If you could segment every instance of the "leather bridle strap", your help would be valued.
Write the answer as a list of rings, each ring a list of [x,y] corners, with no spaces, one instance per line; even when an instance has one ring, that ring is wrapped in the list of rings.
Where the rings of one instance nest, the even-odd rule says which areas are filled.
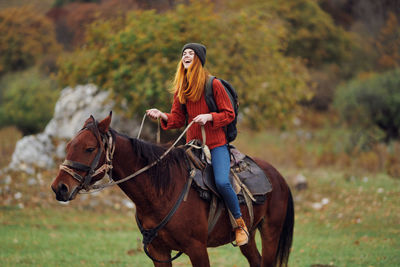
[[[96,137],[99,143],[98,151],[90,166],[82,163],[70,160],[66,160],[60,165],[60,169],[68,173],[69,174],[80,183],[79,188],[81,189],[90,190],[89,186],[93,177],[104,171],[106,173],[112,169],[112,161],[114,150],[115,150],[114,141],[110,132],[107,132],[107,134],[101,136],[97,127],[97,124],[94,120],[93,123],[86,126],[80,132],[84,130],[88,130],[92,132]],[[96,170],[97,165],[98,166],[103,150],[105,153],[106,159],[106,163]],[[83,177],[73,170],[85,172],[88,174]],[[109,137],[109,139],[106,138]]]
[[[91,167],[87,165],[74,161],[68,160],[63,160],[65,161],[61,164],[63,165],[71,168],[77,170],[86,172],[90,171]]]
[[[85,188],[86,189],[90,183],[94,173],[95,173],[95,169],[99,163],[102,152],[102,146],[100,146],[96,155],[90,166],[86,165],[82,163],[70,160],[66,160],[61,164],[60,169],[65,171],[68,173],[75,179],[81,183],[81,188]],[[87,172],[87,176],[83,177],[72,170]]]

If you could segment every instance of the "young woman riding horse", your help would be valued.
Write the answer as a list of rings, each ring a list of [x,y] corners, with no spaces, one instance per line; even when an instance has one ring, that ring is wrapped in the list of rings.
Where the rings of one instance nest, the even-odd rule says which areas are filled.
[[[148,252],[152,257],[155,267],[172,267],[171,254],[172,250],[187,254],[193,267],[210,267],[207,247],[217,247],[231,242],[235,239],[232,233],[230,218],[226,212],[219,217],[210,233],[208,227],[208,219],[210,212],[210,203],[202,199],[194,187],[189,187],[190,167],[184,150],[180,148],[169,150],[160,146],[122,135],[110,128],[111,114],[99,123],[92,117],[85,122],[82,129],[67,145],[66,157],[51,187],[59,201],[72,201],[82,189],[89,190],[107,173],[120,188],[135,204],[138,224],[142,230],[157,230],[155,235],[148,235],[152,238],[148,246]],[[292,241],[294,225],[294,210],[291,192],[283,177],[275,168],[265,161],[254,158],[271,182],[273,190],[267,194],[265,202],[253,206],[253,223],[249,225],[250,215],[245,205],[241,206],[242,219],[248,223],[249,239],[247,244],[240,246],[240,250],[247,259],[251,267],[268,266],[287,266]],[[208,115],[190,118],[205,124],[211,117],[216,121],[209,121],[209,131],[219,129],[223,120],[216,114]],[[255,239],[256,230],[259,230],[262,244],[262,254],[258,251]],[[183,64],[196,64],[198,57],[186,55]],[[155,112],[164,117],[162,122],[166,128],[171,122],[165,113]],[[213,88],[223,92],[217,83]],[[227,105],[226,112],[231,115],[231,108]],[[183,194],[187,196],[186,201],[181,201]],[[194,65],[186,71],[192,72]],[[185,103],[190,106],[190,99]],[[194,82],[187,79],[186,83]],[[220,141],[212,141],[216,144]]]
[[[230,159],[224,127],[234,120],[235,114],[229,98],[222,84],[218,79],[214,79],[212,87],[215,101],[218,107],[218,112],[210,112],[205,100],[205,85],[210,75],[204,67],[206,59],[206,46],[196,43],[188,43],[183,47],[181,59],[176,72],[174,84],[174,98],[171,111],[170,113],[164,113],[154,108],[147,111],[147,115],[155,119],[162,118],[161,123],[163,129],[182,128],[186,122],[186,114],[188,117],[188,124],[192,121],[198,124],[192,126],[187,133],[187,142],[194,139],[202,139],[202,135],[200,125],[204,125],[206,136],[206,145],[211,149],[211,159],[217,188],[227,206],[234,217],[238,226],[235,230],[236,240],[237,245],[240,246],[247,244],[248,240],[248,231],[241,214],[238,199],[229,180],[230,164]],[[186,113],[182,107],[184,103],[186,106]]]
[[[207,247],[217,247],[233,241],[230,218],[227,213],[220,216],[212,231],[208,234],[208,218],[210,211],[210,203],[202,199],[194,187],[190,187],[186,201],[181,202],[175,213],[162,228],[157,227],[165,219],[181,197],[188,184],[190,168],[185,159],[185,151],[180,148],[173,149],[161,161],[160,159],[168,150],[160,146],[125,136],[109,128],[111,115],[98,123],[92,117],[87,120],[82,129],[67,145],[66,159],[60,167],[60,171],[51,186],[58,201],[72,201],[82,189],[89,190],[107,173],[115,181],[124,193],[135,203],[137,218],[143,229],[152,229],[159,228],[157,235],[148,246],[149,254],[154,258],[153,262],[156,267],[171,267],[171,250],[180,251],[189,256],[192,266],[197,267],[210,267]],[[260,166],[270,181],[273,189],[262,204],[254,205],[254,219],[249,228],[250,235],[248,244],[239,248],[248,261],[251,267],[266,266],[287,266],[292,241],[294,224],[294,211],[292,195],[284,179],[276,169],[265,161],[254,158],[255,162]],[[257,228],[261,234],[262,254],[258,252],[255,240],[255,235]],[[248,224],[250,220],[249,212],[243,204],[242,209],[243,218]]]

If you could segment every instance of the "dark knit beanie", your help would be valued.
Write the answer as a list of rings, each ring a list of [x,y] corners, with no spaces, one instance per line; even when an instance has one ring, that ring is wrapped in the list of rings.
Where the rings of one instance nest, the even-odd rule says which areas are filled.
[[[202,66],[204,66],[206,59],[206,48],[204,45],[197,43],[186,43],[182,49],[182,55],[184,51],[189,48],[192,49],[199,58],[202,64]]]

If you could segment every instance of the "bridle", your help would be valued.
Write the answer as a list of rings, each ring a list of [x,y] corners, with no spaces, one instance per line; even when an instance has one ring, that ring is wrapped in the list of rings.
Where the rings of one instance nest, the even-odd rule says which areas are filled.
[[[92,122],[88,124],[78,132],[78,136],[82,131],[89,130],[94,134],[100,145],[96,155],[92,162],[90,166],[79,162],[66,159],[60,166],[60,170],[67,172],[69,174],[80,183],[77,189],[79,191],[84,188],[87,191],[91,190],[90,185],[93,178],[103,172],[104,172],[104,177],[107,173],[111,179],[112,162],[113,156],[115,149],[115,141],[111,132],[108,130],[106,134],[101,134],[98,128],[96,120],[92,117]],[[104,151],[106,156],[105,163],[101,167],[97,168],[102,154]],[[75,171],[81,171],[87,173],[84,177],[80,175]]]

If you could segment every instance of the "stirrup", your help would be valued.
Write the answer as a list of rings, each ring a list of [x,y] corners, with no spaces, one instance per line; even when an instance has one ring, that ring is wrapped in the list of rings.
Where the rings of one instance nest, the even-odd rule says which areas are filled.
[[[248,242],[245,244],[244,245],[248,244],[250,238],[249,232],[244,229],[244,227],[240,226],[236,227],[239,228],[240,228],[246,233],[248,240]],[[233,243],[236,242],[236,238],[235,239],[235,240],[231,242],[229,243],[231,243],[233,247],[238,247],[237,243]],[[236,237],[236,235],[234,236]]]

